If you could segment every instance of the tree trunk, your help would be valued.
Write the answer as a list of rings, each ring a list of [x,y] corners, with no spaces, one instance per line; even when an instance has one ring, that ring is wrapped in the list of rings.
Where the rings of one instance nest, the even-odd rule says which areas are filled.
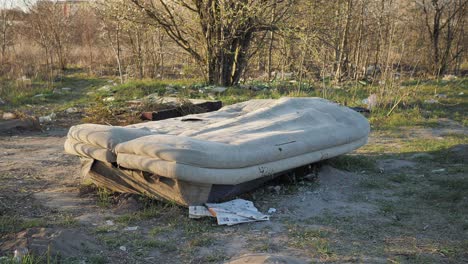
[[[337,81],[341,81],[341,77],[344,71],[343,63],[344,59],[344,58],[348,56],[348,37],[350,29],[351,18],[352,14],[353,3],[352,0],[347,0],[347,16],[344,29],[339,49],[340,50],[337,61],[337,66],[335,74],[335,80]]]

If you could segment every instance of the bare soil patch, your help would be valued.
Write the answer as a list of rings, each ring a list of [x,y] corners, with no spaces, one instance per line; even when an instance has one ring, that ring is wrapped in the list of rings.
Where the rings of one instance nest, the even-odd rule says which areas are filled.
[[[359,164],[350,164],[345,168],[335,168],[326,163],[319,165],[316,179],[288,182],[281,179],[241,197],[252,200],[264,213],[270,208],[277,209],[270,221],[229,227],[217,227],[212,219],[190,220],[185,208],[132,195],[115,195],[81,185],[79,159],[62,153],[67,129],[51,125],[49,131],[0,137],[0,204],[1,222],[0,255],[11,256],[14,249],[27,248],[40,257],[50,252],[68,263],[219,263],[232,260],[246,254],[269,254],[294,257],[300,261],[383,263],[392,262],[415,263],[460,263],[468,260],[466,251],[468,232],[468,201],[466,189],[468,185],[466,161],[467,153],[466,144],[459,144],[438,152],[387,153],[383,155],[372,154],[372,149],[390,145],[401,147],[404,141],[425,137],[443,142],[455,132],[466,142],[466,129],[441,133],[430,128],[425,130],[413,129],[391,136],[373,133],[369,147],[342,158],[353,158],[351,163],[361,160],[375,163],[375,169],[364,168]],[[438,157],[448,155],[451,160],[443,160]],[[127,227],[138,227],[129,232]]]

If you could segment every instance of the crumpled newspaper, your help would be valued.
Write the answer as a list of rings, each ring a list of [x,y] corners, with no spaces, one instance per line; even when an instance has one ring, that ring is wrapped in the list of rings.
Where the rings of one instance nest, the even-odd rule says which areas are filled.
[[[227,225],[229,226],[238,224],[243,223],[261,221],[268,221],[270,216],[262,213],[254,206],[253,202],[241,199],[237,199],[223,203],[208,203],[203,206],[189,206],[189,218],[199,218],[207,216],[216,217],[218,225]]]

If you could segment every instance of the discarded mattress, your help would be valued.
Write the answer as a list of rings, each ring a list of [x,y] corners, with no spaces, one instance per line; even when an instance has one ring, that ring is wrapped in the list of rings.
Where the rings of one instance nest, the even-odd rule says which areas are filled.
[[[65,146],[66,152],[105,163],[114,163],[114,167],[124,170],[134,170],[164,178],[202,185],[225,185],[234,186],[278,174],[289,170],[353,151],[366,143],[370,129],[367,119],[360,114],[348,108],[320,98],[282,98],[278,100],[253,100],[221,108],[219,111],[133,125],[125,127],[114,127],[88,124],[75,126],[70,129]]]

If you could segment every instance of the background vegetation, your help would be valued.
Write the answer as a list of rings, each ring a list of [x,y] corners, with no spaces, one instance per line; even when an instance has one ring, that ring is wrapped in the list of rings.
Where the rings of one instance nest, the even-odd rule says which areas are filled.
[[[29,89],[35,81],[43,81],[50,87],[62,78],[64,71],[81,68],[90,76],[118,76],[122,83],[132,79],[155,78],[163,79],[198,78],[209,83],[229,86],[252,81],[292,80],[301,83],[305,82],[330,80],[336,83],[353,80],[375,81],[422,77],[442,77],[446,74],[465,75],[468,69],[466,51],[468,43],[465,34],[468,0],[404,0],[352,0],[222,1],[194,0],[164,1],[131,0],[121,1],[49,1],[25,2],[26,9],[13,8],[14,0],[1,0],[4,8],[0,12],[0,79],[14,82],[16,89]],[[5,97],[5,88],[0,87],[0,96]]]

